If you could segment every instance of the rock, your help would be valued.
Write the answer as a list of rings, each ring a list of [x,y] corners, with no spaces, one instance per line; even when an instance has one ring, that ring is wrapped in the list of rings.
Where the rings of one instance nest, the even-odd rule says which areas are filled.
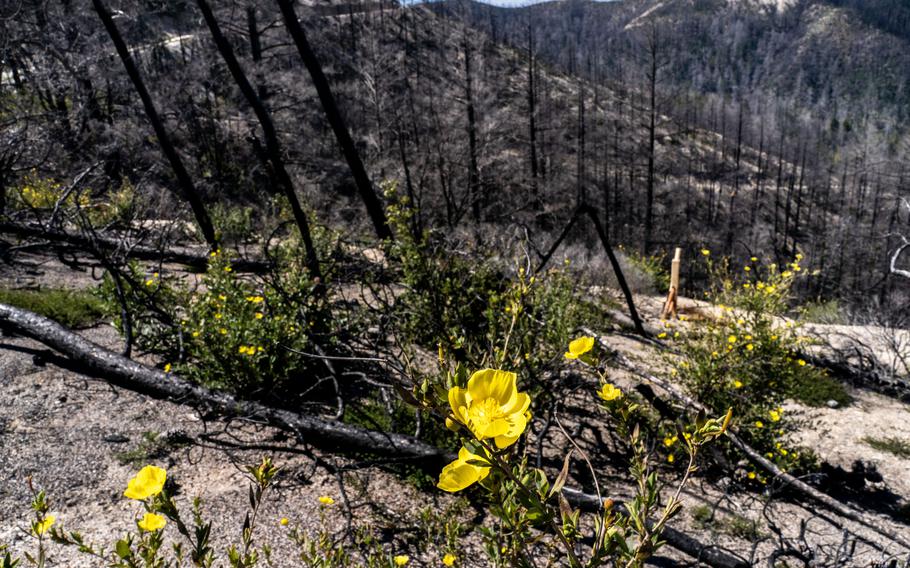
[[[129,438],[121,434],[110,434],[102,437],[102,441],[109,443],[124,443],[129,442]]]
[[[840,406],[838,402],[834,400],[827,400],[826,405],[830,408],[835,409],[839,407]]]

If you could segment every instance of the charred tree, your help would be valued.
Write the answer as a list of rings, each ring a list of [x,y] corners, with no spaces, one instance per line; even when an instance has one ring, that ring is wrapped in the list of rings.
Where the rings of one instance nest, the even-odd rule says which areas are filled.
[[[285,166],[282,156],[282,148],[270,114],[248,80],[229,43],[223,34],[206,0],[197,0],[197,4],[201,11],[218,50],[244,97],[253,109],[263,130],[268,158],[279,183],[291,207],[294,218],[304,244],[306,258],[305,263],[312,278],[322,278],[319,262],[312,240],[308,219],[297,198],[293,182]]]
[[[188,201],[205,240],[213,250],[219,247],[213,226],[199,194],[177,151],[171,142],[137,67],[109,12],[101,0],[92,0],[93,6],[111,39],[133,85],[141,99],[147,116],[152,125],[161,148],[170,163],[184,196]]]
[[[355,184],[369,215],[377,235],[381,239],[392,239],[393,235],[388,223],[382,204],[368,175],[332,93],[330,85],[297,17],[293,0],[276,0],[282,14],[285,25],[298,51],[300,57],[307,69],[312,79],[327,119],[332,129],[354,178]]]

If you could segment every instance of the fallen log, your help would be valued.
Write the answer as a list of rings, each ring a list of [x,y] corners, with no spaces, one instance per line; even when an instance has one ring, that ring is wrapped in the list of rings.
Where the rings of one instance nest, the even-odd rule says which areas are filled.
[[[239,416],[261,422],[291,432],[302,442],[330,452],[380,455],[406,459],[434,473],[456,456],[451,451],[435,447],[411,436],[369,430],[333,420],[327,420],[266,406],[260,403],[240,400],[228,394],[215,392],[189,382],[172,373],[166,373],[126,358],[80,336],[49,319],[29,311],[0,303],[0,328],[38,341],[111,384],[156,398],[190,405],[227,416]],[[743,560],[713,546],[708,546],[671,527],[665,527],[662,537],[671,546],[707,565],[717,568],[742,568],[749,565]],[[598,497],[575,489],[563,488],[567,500],[579,509],[595,512],[601,509],[602,503]]]
[[[871,516],[837,500],[818,490],[792,475],[785,472],[737,436],[732,426],[725,433],[730,442],[752,462],[774,476],[785,485],[842,517],[849,519],[910,550],[910,542],[892,529],[884,526]],[[633,365],[622,355],[613,351],[604,337],[587,328],[582,328],[582,332],[589,336],[595,337],[600,345],[614,354],[614,363],[646,382],[657,386],[678,402],[695,411],[703,411],[710,414],[715,412],[686,394],[672,383],[641,370]]]
[[[121,241],[99,236],[91,237],[43,227],[33,224],[25,224],[2,221],[0,225],[0,233],[16,235],[20,237],[33,238],[77,249],[88,253],[120,251],[129,258],[152,261],[180,264],[202,271],[208,267],[209,255],[196,253],[185,249],[177,249],[157,248],[140,245],[127,246]],[[230,263],[235,272],[259,273],[267,271],[270,266],[267,262],[237,259]]]

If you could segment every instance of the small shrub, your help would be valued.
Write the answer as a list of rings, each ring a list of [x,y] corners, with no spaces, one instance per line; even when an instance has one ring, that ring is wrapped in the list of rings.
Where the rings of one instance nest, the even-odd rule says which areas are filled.
[[[294,397],[313,386],[311,369],[324,367],[321,361],[306,354],[319,350],[313,347],[313,338],[318,336],[325,346],[331,344],[339,335],[330,328],[333,319],[327,295],[316,292],[317,283],[309,277],[303,263],[303,254],[280,253],[278,270],[271,277],[256,281],[239,277],[233,272],[229,258],[221,252],[213,253],[199,289],[190,290],[184,282],[171,276],[144,272],[138,264],[132,264],[124,280],[123,288],[136,342],[140,348],[160,355],[176,372],[201,384],[255,398],[271,398],[291,405]],[[125,331],[118,294],[112,277],[108,275],[101,289],[106,308],[120,330]],[[354,324],[339,318],[335,323]]]
[[[665,293],[669,290],[670,280],[670,275],[666,268],[666,256],[664,253],[645,256],[633,250],[628,250],[623,247],[619,247],[625,259],[633,270],[641,272],[646,276],[647,286],[642,289],[636,286],[636,290],[640,293],[645,293],[653,291],[655,293]]]
[[[818,407],[833,399],[845,405],[850,399],[841,385],[803,359],[799,352],[809,340],[799,334],[799,324],[780,320],[789,309],[790,291],[796,277],[802,270],[799,257],[782,272],[773,264],[762,268],[755,259],[736,274],[732,273],[726,261],[714,265],[707,250],[703,252],[714,287],[705,294],[716,305],[720,313],[687,331],[676,331],[671,327],[660,336],[676,342],[684,354],[683,358],[671,357],[669,361],[677,375],[700,401],[715,409],[732,407],[741,419],[740,431],[746,440],[785,470],[812,468],[811,455],[786,446],[786,435],[795,427],[780,405],[789,397]]]
[[[0,289],[0,302],[31,311],[51,319],[66,327],[73,328],[82,328],[94,325],[100,321],[104,314],[104,305],[91,291],[60,289],[46,289],[36,290],[14,289]]]
[[[862,442],[879,451],[890,453],[900,458],[906,459],[910,459],[910,441],[898,438],[890,437],[879,438],[871,437],[865,437]]]
[[[37,172],[33,170],[25,176],[22,180],[14,189],[11,195],[11,207],[25,208],[38,210],[53,209],[59,201],[62,208],[72,208],[76,206],[85,207],[91,203],[87,192],[73,191],[66,195],[66,188],[59,182],[52,178],[41,177]]]

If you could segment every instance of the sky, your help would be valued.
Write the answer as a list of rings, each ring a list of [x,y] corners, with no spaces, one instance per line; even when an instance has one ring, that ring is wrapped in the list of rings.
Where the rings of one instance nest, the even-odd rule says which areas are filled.
[[[477,0],[477,1],[494,6],[510,8],[515,7],[520,7],[552,0]],[[405,3],[419,2],[422,0],[405,0]],[[617,1],[615,0],[594,0],[597,1],[602,1],[606,2],[611,1]]]

